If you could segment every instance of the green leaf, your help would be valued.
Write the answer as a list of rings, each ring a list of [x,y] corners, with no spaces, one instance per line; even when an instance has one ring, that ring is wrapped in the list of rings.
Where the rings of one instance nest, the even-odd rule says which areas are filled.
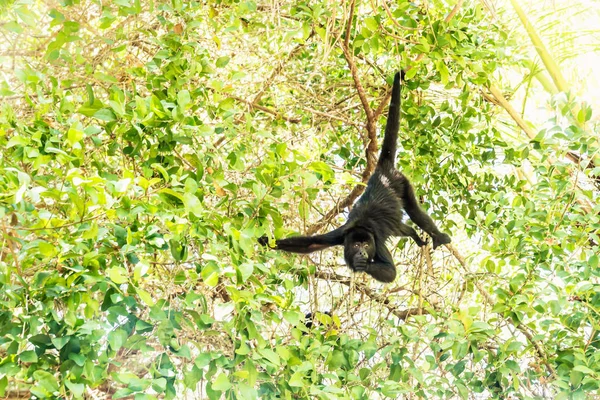
[[[25,146],[29,144],[31,141],[27,138],[20,136],[13,136],[8,142],[6,145],[7,148],[9,148],[17,146]]]
[[[80,122],[75,122],[69,129],[67,133],[67,139],[68,143],[72,146],[82,140],[84,136],[83,128]]]
[[[93,105],[95,101],[95,98],[92,86],[88,84],[86,84],[86,92],[88,96],[88,99],[87,104],[89,105]]]
[[[485,224],[488,226],[489,226],[494,222],[496,221],[497,216],[498,215],[492,212],[491,212],[486,216],[485,220]]]
[[[284,318],[293,326],[299,326],[302,322],[303,324],[304,315],[301,313],[294,311],[284,311],[283,314]]]
[[[74,397],[78,398],[82,398],[84,393],[85,387],[85,385],[80,383],[76,383],[68,380],[65,380],[65,386],[70,390]]]
[[[159,399],[155,396],[149,394],[143,393],[136,393],[134,399],[137,400],[156,400]]]
[[[38,357],[35,351],[24,351],[19,354],[19,358],[22,362],[29,363],[35,363],[38,361]]]
[[[229,390],[232,386],[228,379],[227,375],[223,373],[220,373],[214,381],[212,385],[213,390],[224,391]]]
[[[58,391],[59,387],[58,381],[52,373],[51,375],[48,371],[38,370],[33,373],[33,377],[38,384],[45,390],[50,393],[54,393]]]
[[[364,387],[360,386],[355,386],[351,387],[352,398],[356,399],[360,399],[367,398],[366,395],[366,391]]]
[[[223,57],[219,57],[216,61],[216,67],[220,68],[224,68],[229,63],[230,59],[230,57],[224,56]]]
[[[128,282],[128,274],[126,270],[124,268],[120,267],[114,267],[110,268],[106,271],[109,277],[114,283],[118,284],[122,284]]]
[[[368,29],[373,32],[378,32],[380,28],[379,29],[379,25],[376,19],[372,17],[368,17],[364,21]]]
[[[71,337],[69,336],[59,336],[51,339],[52,344],[54,345],[56,349],[60,350],[61,349],[70,341]]]
[[[582,365],[577,365],[573,367],[573,370],[576,371],[586,374],[595,375],[600,376],[600,373],[597,372],[593,370],[586,366]]]
[[[242,382],[238,382],[235,386],[239,392],[240,393],[240,397],[239,398],[243,399],[254,400],[258,400],[258,394],[256,389]]]
[[[2,376],[4,377],[0,378],[0,396],[3,396],[3,398],[6,394],[6,389],[8,385],[8,380],[7,376]]]
[[[196,366],[194,364],[191,369],[184,373],[184,383],[187,389],[195,390],[197,385],[203,378],[203,371]]]
[[[449,79],[449,72],[447,67],[443,60],[440,60],[436,62],[436,67],[438,71],[440,74],[440,79],[442,84],[445,85],[448,83]]]
[[[31,27],[35,27],[37,24],[37,19],[34,14],[34,13],[30,11],[27,7],[23,6],[14,9],[15,14],[26,24]]]
[[[24,30],[22,26],[16,21],[10,21],[3,24],[3,28],[9,31],[17,34],[21,34]]]
[[[280,364],[280,359],[278,355],[270,349],[263,348],[261,349],[257,349],[257,353],[259,354],[270,362],[275,366],[279,366]]]
[[[189,212],[193,214],[198,217],[202,217],[203,213],[203,206],[199,199],[194,194],[188,193],[183,193],[183,200],[186,208],[186,212]]]
[[[184,198],[181,194],[171,189],[166,188],[158,191],[160,193],[164,193],[174,197],[180,200],[182,204],[185,203]],[[168,175],[166,171],[164,171],[165,175],[165,180],[168,180]],[[163,170],[165,169],[161,167],[162,171]]]
[[[54,256],[55,252],[55,248],[51,243],[45,242],[39,242],[38,245],[39,250],[42,255],[46,257],[50,257]]]
[[[189,91],[185,90],[182,90],[177,93],[177,102],[179,106],[183,109],[185,109],[188,104],[189,104],[191,100]]]
[[[254,266],[250,263],[244,263],[237,266],[237,269],[240,273],[242,280],[242,282],[246,282],[252,275],[254,271]]]
[[[330,371],[334,370],[341,369],[341,367],[347,364],[346,357],[345,359],[344,353],[338,350],[334,350],[330,355],[326,363]]]
[[[379,347],[375,340],[371,338],[370,339],[366,341],[361,345],[360,349],[363,351],[366,358],[369,359],[373,357],[376,354]]]
[[[210,354],[208,353],[200,353],[196,358],[194,362],[196,366],[200,369],[204,368],[204,367],[208,366],[212,358]]]
[[[103,121],[108,122],[116,121],[117,118],[111,109],[104,108],[97,111],[93,114],[93,117]]]
[[[220,273],[220,269],[218,265],[213,262],[209,262],[203,267],[201,272],[201,276],[203,280],[207,285],[211,287],[215,287],[218,283]]]
[[[135,392],[128,388],[121,388],[114,393],[112,397],[114,399],[119,399],[127,397],[134,393]]]
[[[127,332],[122,329],[117,329],[117,330],[109,332],[108,337],[108,342],[111,347],[112,350],[115,351],[119,350],[125,343],[128,337]]]
[[[187,248],[186,244],[181,242],[174,239],[169,240],[169,246],[171,253],[171,254],[176,261],[183,261],[187,256]]]
[[[218,104],[218,108],[224,111],[232,110],[234,108],[235,104],[235,100],[231,98],[226,98]]]
[[[294,387],[304,387],[305,383],[303,378],[306,372],[302,371],[298,371],[294,373],[293,373],[287,383],[291,386]]]
[[[593,269],[597,269],[599,264],[599,258],[597,254],[595,254],[591,256],[588,261],[589,266]]]
[[[323,162],[319,161],[314,161],[316,162],[312,162],[309,166],[310,169],[322,175],[322,180],[324,181],[328,181],[332,180],[334,176],[334,172],[329,165],[328,165]]]
[[[150,294],[146,291],[142,289],[136,287],[136,291],[141,300],[147,305],[152,307],[155,303]]]

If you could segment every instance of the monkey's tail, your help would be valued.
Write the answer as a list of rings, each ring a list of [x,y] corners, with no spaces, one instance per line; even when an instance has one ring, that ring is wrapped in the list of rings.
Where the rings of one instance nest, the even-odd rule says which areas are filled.
[[[379,159],[379,166],[389,162],[393,163],[396,155],[397,145],[397,139],[399,128],[400,107],[401,101],[401,82],[404,77],[404,71],[400,71],[395,74],[393,83],[391,100],[389,108],[388,117],[385,128],[385,134]]]

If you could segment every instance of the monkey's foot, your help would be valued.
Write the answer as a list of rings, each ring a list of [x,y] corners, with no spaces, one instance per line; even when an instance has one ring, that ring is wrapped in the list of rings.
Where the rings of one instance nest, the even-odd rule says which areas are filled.
[[[448,234],[441,232],[441,233],[433,237],[433,249],[435,249],[440,246],[442,245],[451,243],[451,238]]]
[[[414,238],[415,241],[418,246],[421,247],[425,246],[427,244],[427,240],[422,240],[420,237],[416,236],[418,237]]]

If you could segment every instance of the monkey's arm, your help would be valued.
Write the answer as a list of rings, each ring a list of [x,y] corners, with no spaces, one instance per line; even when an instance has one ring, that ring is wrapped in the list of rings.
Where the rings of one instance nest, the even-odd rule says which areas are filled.
[[[306,254],[322,250],[329,247],[337,245],[342,245],[344,242],[344,235],[343,226],[323,235],[307,236],[298,236],[277,240],[274,249],[279,250],[296,253]],[[264,246],[268,245],[268,238],[264,236],[258,239],[260,244]]]
[[[364,271],[380,282],[388,283],[393,282],[396,276],[396,270],[393,259],[391,254],[384,244],[377,244],[377,251],[373,261],[368,263],[364,269],[354,269],[357,271]]]

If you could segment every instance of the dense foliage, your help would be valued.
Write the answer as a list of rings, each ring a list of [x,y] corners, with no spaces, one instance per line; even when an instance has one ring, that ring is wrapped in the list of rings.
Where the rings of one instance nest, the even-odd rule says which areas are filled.
[[[598,174],[594,161],[598,150],[591,108],[564,91],[547,98],[550,114],[529,139],[505,113],[507,101],[497,93],[505,70],[522,77],[520,90],[541,91],[520,34],[506,28],[508,15],[494,15],[479,2],[450,6],[443,2],[374,1],[340,2],[296,1],[143,2],[138,0],[84,1],[10,2],[1,8],[0,153],[0,397],[75,398],[175,398],[194,394],[208,398],[348,398],[445,397],[580,398],[598,392],[600,383],[600,300]],[[351,276],[337,249],[302,257],[260,249],[255,238],[328,229],[344,220],[349,193],[360,194],[376,153],[374,128],[383,124],[392,74],[402,67],[408,71],[402,106],[403,122],[397,166],[412,179],[428,213],[453,237],[453,245],[432,253],[404,240],[392,243],[400,277],[391,285],[381,285],[363,275]],[[304,326],[307,312],[313,313],[311,327]]]

